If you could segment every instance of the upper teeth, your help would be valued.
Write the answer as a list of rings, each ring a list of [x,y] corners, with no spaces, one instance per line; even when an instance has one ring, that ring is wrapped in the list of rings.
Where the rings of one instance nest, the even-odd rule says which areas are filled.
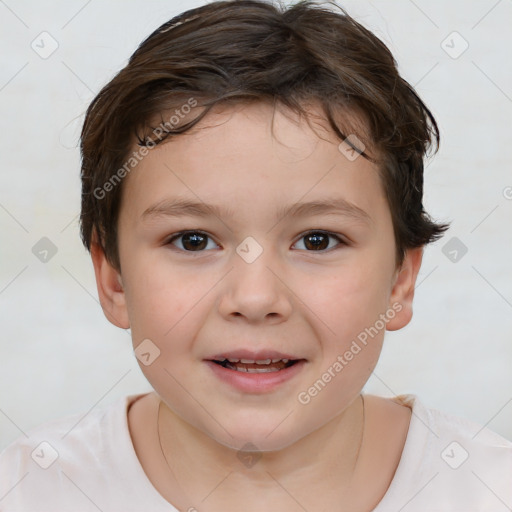
[[[267,365],[271,363],[281,362],[285,363],[289,362],[289,359],[272,359],[258,360],[240,359],[228,358],[228,361],[232,363],[240,363],[238,362],[245,364],[262,364]]]

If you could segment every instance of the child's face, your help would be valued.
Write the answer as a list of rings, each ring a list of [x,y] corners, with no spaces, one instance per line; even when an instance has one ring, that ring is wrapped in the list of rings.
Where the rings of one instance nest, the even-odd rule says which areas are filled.
[[[352,162],[340,151],[334,134],[315,125],[321,139],[307,125],[275,112],[273,137],[271,130],[273,108],[261,104],[216,111],[200,123],[202,128],[152,149],[123,184],[124,188],[119,224],[119,244],[123,289],[115,288],[115,273],[101,257],[94,257],[102,303],[109,320],[123,328],[131,327],[134,348],[147,338],[151,360],[159,348],[160,354],[151,364],[140,367],[157,393],[177,415],[219,442],[237,449],[249,441],[263,451],[285,447],[314,431],[345,410],[359,394],[378,361],[385,330],[401,329],[410,319],[414,283],[421,260],[421,250],[409,251],[401,273],[396,272],[394,238],[390,212],[374,165],[361,156]],[[240,348],[251,352],[273,350],[306,361],[286,371],[291,375],[281,383],[248,384],[243,389],[219,376],[234,372],[207,361]],[[178,198],[219,207],[219,216],[145,214],[148,208]],[[329,200],[346,201],[367,213],[356,216],[350,212],[313,210],[294,215],[277,214],[292,206],[311,201],[323,203]],[[185,230],[203,232],[205,238],[178,237],[171,242],[172,235]],[[327,231],[337,234],[344,243],[331,236],[304,236],[307,231]],[[275,373],[243,374],[249,379],[275,379]]]

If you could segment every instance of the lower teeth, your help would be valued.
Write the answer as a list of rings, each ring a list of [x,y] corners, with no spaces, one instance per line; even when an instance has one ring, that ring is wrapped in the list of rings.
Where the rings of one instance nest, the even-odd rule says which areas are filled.
[[[280,371],[280,369],[274,368],[252,368],[236,367],[232,367],[237,371],[251,373],[262,373],[275,372]]]

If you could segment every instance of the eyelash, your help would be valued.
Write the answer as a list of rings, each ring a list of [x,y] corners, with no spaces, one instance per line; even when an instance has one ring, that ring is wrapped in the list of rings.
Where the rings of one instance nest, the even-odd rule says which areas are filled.
[[[333,248],[317,250],[306,250],[306,252],[315,253],[323,253],[330,252],[339,248],[339,246],[347,246],[348,244],[345,240],[335,233],[323,230],[310,230],[300,235],[296,243],[306,237],[313,234],[319,234],[331,237],[340,243]],[[213,240],[211,236],[204,232],[199,230],[186,230],[172,235],[167,241],[165,245],[173,245],[172,242],[187,234],[199,234]],[[197,253],[206,252],[206,249],[195,251],[189,251],[176,247],[175,248],[176,251],[190,253]]]

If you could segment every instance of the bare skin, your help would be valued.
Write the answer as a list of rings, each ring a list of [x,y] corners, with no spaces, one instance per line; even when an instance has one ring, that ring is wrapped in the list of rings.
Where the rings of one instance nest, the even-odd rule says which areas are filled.
[[[380,502],[388,489],[400,460],[410,423],[411,409],[389,399],[365,394],[365,434],[352,484],[349,489],[344,489],[342,483],[330,493],[315,491],[315,483],[308,479],[303,483],[305,487],[287,488],[292,498],[268,476],[264,497],[260,492],[257,504],[236,503],[231,495],[227,509],[224,501],[215,499],[215,493],[225,495],[231,487],[223,481],[221,492],[217,487],[223,477],[218,468],[205,466],[200,480],[191,481],[184,491],[180,484],[185,480],[179,477],[182,468],[172,462],[179,460],[189,466],[187,473],[194,469],[188,458],[188,452],[182,444],[176,443],[175,459],[167,460],[162,453],[157,433],[157,420],[159,397],[153,392],[142,397],[132,404],[128,413],[129,428],[136,453],[146,474],[158,492],[178,509],[184,512],[194,505],[198,511],[210,512],[235,510],[260,511],[268,498],[267,510],[291,512],[307,510],[324,511],[370,511]],[[249,484],[251,480],[248,474],[253,469],[246,469],[234,456],[231,471],[237,473],[236,485],[241,486],[245,478]],[[264,454],[257,464],[265,464]]]
[[[361,392],[378,361],[386,330],[399,330],[411,321],[415,281],[421,265],[422,248],[408,250],[403,264],[397,269],[392,219],[376,165],[363,158],[347,159],[338,148],[339,141],[319,113],[314,131],[303,121],[273,110],[270,105],[258,104],[220,109],[206,117],[198,129],[151,150],[123,184],[118,236],[122,272],[112,267],[97,244],[91,248],[99,296],[105,315],[116,326],[131,330],[134,348],[148,339],[160,354],[151,364],[139,366],[156,392],[133,405],[128,416],[135,450],[148,477],[160,494],[180,510],[217,511],[370,511],[387,491],[400,458],[410,420],[410,409],[389,400],[367,395],[364,439],[358,456],[363,430]],[[241,348],[248,350],[275,350],[306,362],[294,376],[267,392],[246,392],[220,379],[208,362],[213,356]],[[217,206],[217,214],[197,215],[198,206],[177,218],[174,208],[177,198]],[[250,236],[263,250],[250,264],[236,250]],[[263,456],[249,468],[236,455],[250,441]],[[182,244],[182,232],[201,232],[207,243],[199,252]],[[323,232],[322,239],[330,243],[321,250],[311,250],[306,233]],[[311,201],[315,208],[292,215],[280,214],[281,210]],[[352,343],[371,326],[377,332],[355,351]],[[158,424],[165,459],[157,435],[158,396],[163,401]],[[312,385],[321,378],[329,382],[319,393]],[[339,212],[323,208],[334,201],[344,205]],[[341,355],[345,359],[341,369],[334,366]]]

